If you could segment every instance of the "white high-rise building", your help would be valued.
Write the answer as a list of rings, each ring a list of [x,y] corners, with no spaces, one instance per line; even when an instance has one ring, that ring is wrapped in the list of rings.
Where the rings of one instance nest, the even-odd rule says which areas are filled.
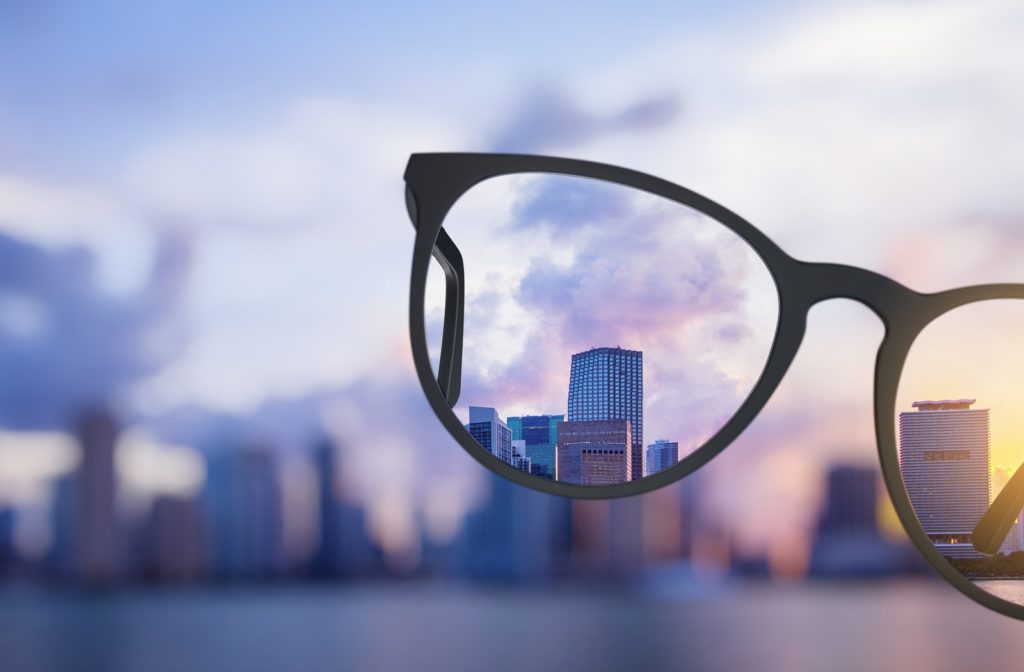
[[[500,417],[494,408],[469,406],[469,423],[464,426],[482,447],[496,457],[508,464],[514,464],[514,455],[512,441],[512,431]]]
[[[909,497],[922,527],[942,555],[948,557],[983,557],[973,549],[971,536],[974,528],[988,508],[991,496],[991,462],[989,409],[971,409],[975,399],[913,402],[916,411],[902,412],[899,417],[900,468]]]

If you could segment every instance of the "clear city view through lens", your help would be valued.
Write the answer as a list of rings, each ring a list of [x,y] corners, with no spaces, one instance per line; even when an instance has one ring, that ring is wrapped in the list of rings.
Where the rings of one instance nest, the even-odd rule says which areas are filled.
[[[643,478],[675,464],[678,459],[678,442],[659,438],[645,447],[643,433],[643,353],[618,347],[601,347],[573,355],[568,386],[568,413],[544,415],[510,416],[503,422],[496,408],[470,406],[467,429],[483,448],[503,461],[527,473],[540,477],[578,485],[608,485]]]
[[[778,313],[777,288],[762,261],[740,236],[714,220],[681,204],[621,185],[570,176],[524,175],[490,179],[472,189],[454,205],[443,226],[461,251],[466,271],[466,302],[461,394],[455,412],[478,444],[494,458],[539,478],[586,486],[608,485],[642,479],[669,467],[704,444],[738,410],[760,376],[774,337]],[[433,272],[428,282],[427,340],[436,362],[445,307],[441,274]]]
[[[1024,374],[1024,360],[1014,339],[1005,335],[1017,333],[1024,322],[1024,308],[1019,301],[990,301],[962,307],[937,319],[924,330],[910,351],[900,386],[897,423],[900,469],[906,492],[922,528],[940,555],[970,580],[995,595],[1018,604],[1024,604],[1024,517],[1018,512],[1005,538],[986,549],[975,529],[1024,461],[1024,420],[1020,416],[1019,382]],[[978,331],[978,324],[987,324],[985,331]]]

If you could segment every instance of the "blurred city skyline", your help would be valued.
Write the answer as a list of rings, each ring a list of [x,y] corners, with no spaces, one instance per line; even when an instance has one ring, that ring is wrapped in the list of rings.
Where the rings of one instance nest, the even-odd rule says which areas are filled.
[[[326,434],[340,449],[352,504],[363,509],[372,540],[394,559],[415,555],[426,532],[449,539],[497,486],[439,427],[418,391],[409,356],[406,318],[412,230],[403,209],[401,171],[410,152],[507,150],[569,155],[640,169],[703,193],[746,218],[798,258],[854,264],[881,271],[922,292],[981,282],[1020,282],[1022,142],[1017,127],[1024,101],[1015,80],[1024,60],[1021,8],[1013,2],[795,3],[766,12],[754,2],[699,10],[662,2],[641,12],[611,5],[587,8],[586,32],[564,31],[557,20],[577,17],[580,7],[556,8],[549,24],[504,8],[479,9],[450,23],[411,3],[398,10],[361,4],[288,10],[236,4],[118,9],[42,2],[6,8],[0,26],[0,54],[15,66],[0,73],[0,360],[0,507],[18,509],[19,524],[37,530],[54,513],[60,481],[80,464],[71,427],[91,407],[107,408],[125,429],[124,457],[117,467],[126,491],[144,502],[201,491],[217,446],[266,445],[300,484],[315,482],[311,448]],[[832,463],[874,460],[870,370],[883,327],[859,308],[840,302],[812,311],[807,342],[789,377],[745,435],[705,469],[702,498],[716,525],[729,526],[741,554],[797,567],[809,557],[826,473]],[[528,23],[530,44],[501,36]]]
[[[625,581],[629,586],[667,569],[684,582],[741,578],[797,579],[807,577],[851,579],[923,573],[925,564],[907,540],[886,529],[884,497],[877,467],[839,465],[829,469],[815,529],[805,556],[780,559],[745,551],[737,545],[735,535],[707,510],[700,493],[706,482],[699,475],[665,488],[652,497],[607,501],[577,501],[538,493],[491,475],[488,495],[448,534],[438,534],[425,519],[415,551],[401,555],[387,552],[368,530],[365,508],[350,501],[340,450],[327,436],[306,447],[310,459],[302,471],[264,444],[228,444],[203,454],[201,484],[157,494],[144,506],[131,506],[119,457],[123,428],[109,411],[96,407],[80,415],[73,430],[82,459],[55,483],[55,502],[48,512],[0,506],[0,580],[39,580],[98,586],[138,583],[205,583],[213,581],[364,580],[412,577],[524,583]]]

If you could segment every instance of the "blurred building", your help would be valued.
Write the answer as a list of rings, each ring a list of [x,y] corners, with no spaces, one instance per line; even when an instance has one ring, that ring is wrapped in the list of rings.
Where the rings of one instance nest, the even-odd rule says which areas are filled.
[[[643,433],[643,352],[620,348],[602,347],[572,355],[568,401],[568,418],[570,422],[582,421],[629,420],[631,425],[631,459],[630,480],[637,480],[644,476]]]
[[[70,576],[73,571],[73,549],[75,502],[75,474],[68,474],[57,479],[54,485],[53,503],[51,513],[52,541],[46,564],[49,570],[60,576]]]
[[[972,547],[971,536],[974,528],[988,509],[991,493],[990,417],[988,409],[971,409],[975,399],[917,401],[912,404],[916,411],[900,413],[900,468],[909,497],[922,527],[942,555],[949,557],[983,557]]]
[[[574,570],[577,576],[593,578],[626,578],[636,575],[643,569],[645,562],[645,549],[644,540],[645,524],[644,497],[631,497],[614,500],[575,500],[572,504],[572,558]]]
[[[14,537],[15,513],[14,508],[0,508],[0,576],[3,576],[11,567],[14,563],[15,557]]]
[[[82,415],[76,427],[76,433],[81,449],[81,462],[74,476],[73,497],[71,554],[74,574],[78,579],[91,583],[101,583],[113,580],[117,574],[118,554],[118,528],[115,507],[116,488],[114,452],[120,429],[112,415],[105,410],[95,409]]]
[[[558,423],[564,421],[565,415],[540,415],[538,416],[514,416],[508,418],[507,423],[512,432],[513,440],[523,440],[525,444],[525,455],[531,459],[531,473],[542,478],[555,479],[555,449],[557,441],[557,429]]]
[[[507,424],[503,422],[494,408],[469,406],[469,422],[466,427],[470,434],[485,450],[509,465],[513,463],[512,431]]]
[[[143,567],[144,574],[147,578],[160,581],[183,582],[199,580],[204,574],[204,536],[202,514],[200,503],[194,499],[171,496],[160,496],[153,502],[145,529],[145,549],[146,557]]]
[[[456,572],[473,578],[504,581],[530,581],[547,580],[568,571],[571,545],[571,500],[541,493],[525,488],[491,473],[488,478],[490,491],[482,506],[467,515],[456,544]]]
[[[662,439],[657,439],[654,444],[647,445],[646,466],[647,471],[645,475],[650,476],[676,464],[678,460],[678,443]]]
[[[365,513],[362,509],[347,503],[344,496],[342,472],[337,448],[329,439],[323,439],[314,451],[315,462],[319,487],[318,507],[319,519],[319,541],[312,559],[310,570],[316,576],[324,578],[371,574],[379,570],[382,563],[382,555],[378,546],[370,539],[366,525]]]
[[[905,550],[885,540],[880,533],[878,522],[878,509],[880,473],[876,467],[836,466],[828,471],[824,505],[818,522],[810,560],[809,574],[820,577],[851,577],[884,575],[899,572],[905,568]]]
[[[204,499],[204,509],[207,520],[207,547],[210,552],[209,560],[215,573],[226,578],[267,578],[279,574],[284,567],[282,507],[280,486],[274,458],[268,450],[248,447],[239,450],[229,449],[221,450],[210,459]]]
[[[559,422],[558,427],[556,478],[560,482],[582,485],[611,485],[631,480],[633,463],[632,458],[633,445],[630,420],[616,420]]]

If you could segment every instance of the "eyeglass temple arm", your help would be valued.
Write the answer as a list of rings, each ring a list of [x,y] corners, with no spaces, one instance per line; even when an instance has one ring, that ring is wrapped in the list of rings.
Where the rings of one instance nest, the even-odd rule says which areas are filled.
[[[448,403],[452,407],[456,404],[460,394],[465,294],[465,276],[462,254],[443,228],[441,228],[431,254],[439,263],[445,273],[446,283],[445,311],[437,380],[440,388]],[[406,207],[411,222],[415,228],[419,229],[419,210],[416,197],[411,187],[407,184],[405,192]]]
[[[433,250],[433,255],[444,271],[446,280],[446,290],[445,309],[440,357],[438,368],[438,383],[449,405],[453,407],[460,396],[465,296],[465,276],[462,256],[458,248],[442,227]]]
[[[972,535],[973,545],[976,551],[989,555],[997,554],[1012,526],[1024,507],[1024,464],[1015,473],[1000,493],[992,503],[975,528]]]

